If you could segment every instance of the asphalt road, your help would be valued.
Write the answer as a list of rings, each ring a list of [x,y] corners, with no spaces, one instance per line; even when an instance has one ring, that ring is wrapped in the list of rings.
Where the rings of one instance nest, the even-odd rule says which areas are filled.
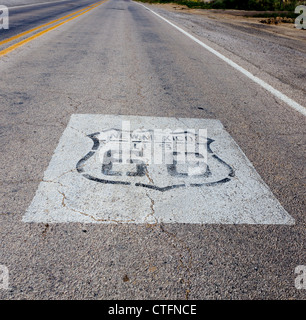
[[[7,266],[9,273],[9,289],[0,289],[0,299],[305,299],[305,290],[295,288],[295,267],[306,264],[305,246],[305,117],[281,100],[141,6],[131,1],[109,0],[90,11],[54,29],[0,57],[0,101],[1,167],[0,264]],[[258,173],[284,208],[295,220],[295,225],[162,223],[144,224],[24,223],[22,218],[32,200],[72,114],[100,114],[209,119],[218,119],[248,158]],[[267,31],[215,21],[204,17],[185,15],[152,8],[154,10],[300,104],[305,106],[305,66],[306,46],[303,40],[291,39]],[[68,1],[63,4],[51,4],[12,11],[11,30],[0,30],[1,41],[44,23],[57,19],[95,1]],[[131,201],[136,208],[138,203],[131,192]],[[5,50],[12,43],[4,43],[0,50]]]

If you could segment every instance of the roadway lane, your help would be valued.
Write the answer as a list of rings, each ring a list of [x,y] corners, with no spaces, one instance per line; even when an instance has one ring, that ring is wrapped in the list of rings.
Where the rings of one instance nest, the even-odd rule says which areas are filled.
[[[1,168],[0,263],[9,267],[10,290],[0,290],[2,299],[254,299],[272,299],[305,298],[305,291],[296,289],[294,283],[296,266],[305,264],[304,168],[305,118],[219,59],[140,6],[130,1],[110,0],[90,12],[15,50],[0,59],[1,133],[2,164]],[[140,224],[24,223],[22,218],[33,198],[46,169],[72,114],[103,114],[218,119],[238,144],[282,205],[295,220],[295,225],[201,224],[179,223]],[[131,201],[136,208],[139,202],[131,192]],[[159,204],[152,202],[152,209]]]
[[[67,15],[75,11],[77,11],[99,1],[92,0],[67,0],[65,1],[61,1],[46,3],[44,1],[40,1],[44,4],[35,4],[19,6],[9,7],[10,23],[10,29],[0,33],[0,41],[9,38],[27,30],[31,29]]]

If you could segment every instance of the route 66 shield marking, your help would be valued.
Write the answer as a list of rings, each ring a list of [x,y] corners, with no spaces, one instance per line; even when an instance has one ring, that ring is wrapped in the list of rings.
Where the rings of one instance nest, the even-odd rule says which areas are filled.
[[[103,115],[77,114],[72,116],[60,140],[42,180],[32,201],[23,218],[23,222],[55,223],[66,222],[97,223],[134,223],[138,224],[155,223],[248,224],[294,224],[294,220],[284,209],[258,174],[255,169],[239,147],[218,120],[203,119]],[[124,122],[129,123],[131,127],[121,126]]]
[[[180,188],[188,186],[192,187],[213,186],[217,184],[228,183],[235,174],[233,168],[213,152],[210,146],[215,140],[206,137],[206,134],[201,137],[193,132],[176,130],[163,132],[156,130],[139,130],[123,132],[124,131],[112,128],[100,132],[89,134],[88,137],[93,141],[93,145],[91,149],[76,165],[77,171],[89,180],[99,183],[125,185],[148,188],[164,192],[176,188]],[[158,173],[150,178],[149,167],[152,165],[158,167]],[[128,154],[126,164],[123,164],[123,154],[125,150]],[[165,161],[151,161],[159,158]],[[167,176],[167,180],[158,178]],[[155,137],[162,133],[164,136]],[[123,140],[127,135],[129,139]],[[159,153],[155,158],[154,153]]]

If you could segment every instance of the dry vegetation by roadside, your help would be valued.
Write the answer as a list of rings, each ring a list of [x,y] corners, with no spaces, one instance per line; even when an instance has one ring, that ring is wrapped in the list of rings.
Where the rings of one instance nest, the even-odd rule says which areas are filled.
[[[164,8],[192,12],[190,13],[201,12],[208,12],[214,15],[223,16],[234,17],[238,16],[251,19],[253,18],[254,22],[258,22],[264,24],[274,25],[287,24],[294,26],[295,20],[298,15],[294,12],[297,5],[306,5],[306,1],[294,0],[173,0],[173,4],[168,0],[137,0],[139,1],[156,5],[160,5]]]
[[[294,27],[294,21],[284,21],[285,18],[276,18],[272,17],[268,18],[264,18],[260,15],[264,13],[261,11],[229,10],[231,9],[193,9],[186,6],[175,3],[153,3],[151,4],[145,4],[153,7],[164,9],[169,11],[176,12],[199,15],[207,18],[225,22],[233,24],[247,26],[252,28],[256,28],[282,36],[297,40],[306,41],[306,30],[299,30]],[[266,11],[265,14],[276,14],[279,12],[271,11]],[[275,23],[274,18],[277,22]]]

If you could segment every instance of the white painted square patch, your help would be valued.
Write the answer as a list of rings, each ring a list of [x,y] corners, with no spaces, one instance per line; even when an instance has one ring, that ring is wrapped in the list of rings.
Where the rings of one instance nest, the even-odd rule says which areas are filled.
[[[75,114],[71,119],[61,138],[34,198],[23,218],[24,222],[58,223],[63,222],[106,223],[196,223],[219,224],[294,224],[294,220],[284,209],[260,177],[252,165],[218,120],[202,119],[103,115]],[[122,123],[129,123],[131,131],[123,130]],[[130,149],[126,152],[127,144]]]

